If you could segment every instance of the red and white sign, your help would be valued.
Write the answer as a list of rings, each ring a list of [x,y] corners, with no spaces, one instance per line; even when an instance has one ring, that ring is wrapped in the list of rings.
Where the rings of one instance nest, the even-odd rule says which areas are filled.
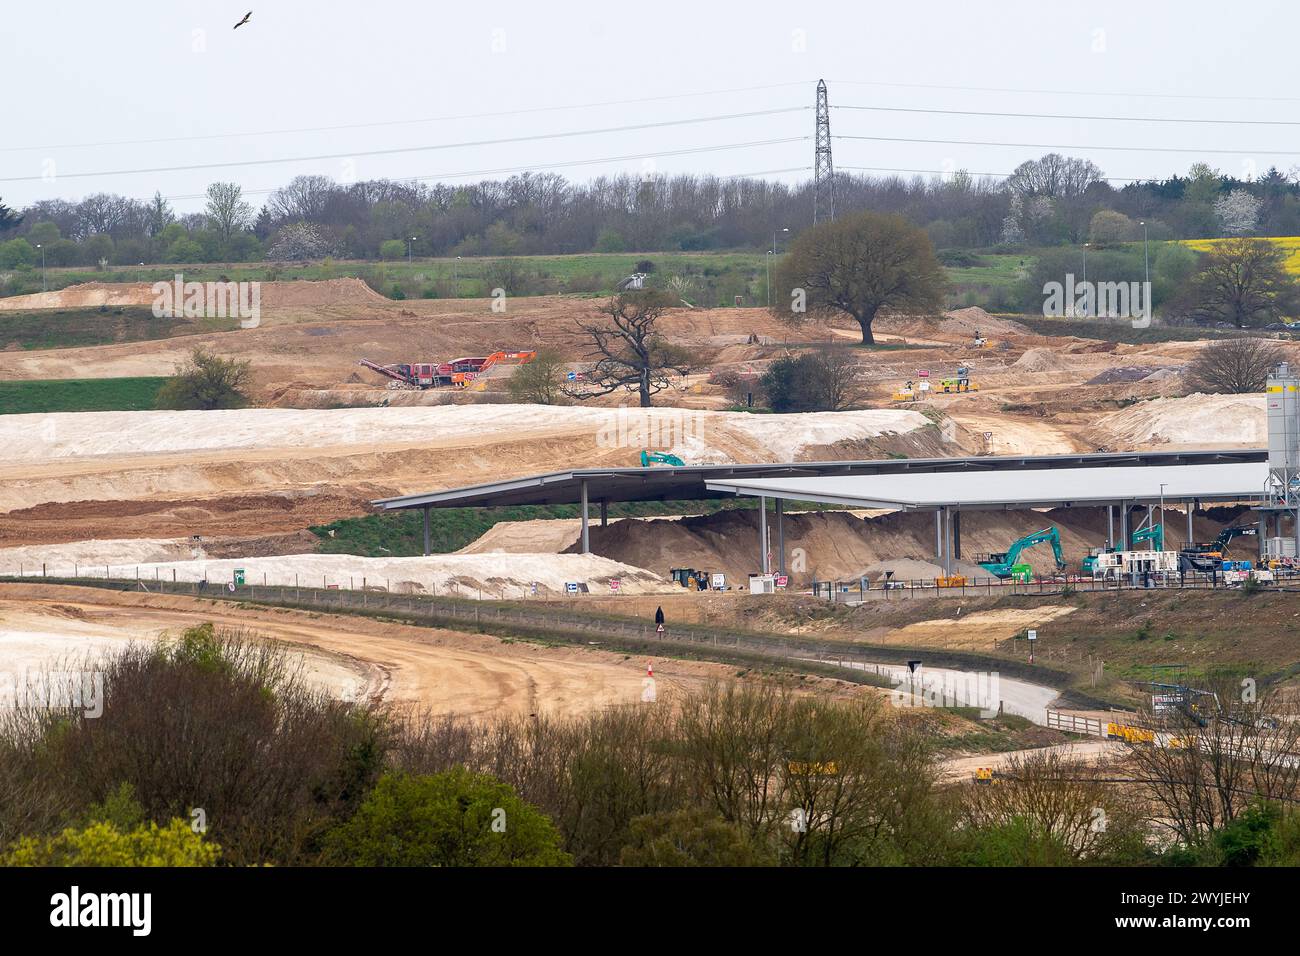
[[[620,579],[610,579],[609,586],[612,592],[618,592],[620,588],[621,584]]]
[[[918,370],[918,377],[923,378],[927,378],[931,375],[929,370]]]
[[[788,575],[777,575],[775,581],[776,586],[783,588],[787,586],[789,582],[789,578]]]

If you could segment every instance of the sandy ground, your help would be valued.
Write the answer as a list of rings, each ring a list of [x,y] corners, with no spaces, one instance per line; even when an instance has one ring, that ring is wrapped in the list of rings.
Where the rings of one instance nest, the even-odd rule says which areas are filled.
[[[35,676],[46,670],[58,671],[93,669],[96,661],[134,642],[152,642],[174,636],[201,621],[193,617],[167,614],[138,615],[127,611],[101,610],[92,604],[59,601],[37,602],[0,599],[0,673]],[[358,700],[382,695],[385,679],[381,669],[365,666],[352,658],[311,648],[297,649],[291,654],[291,665],[310,683],[346,699]],[[20,677],[14,676],[15,687],[22,684]]]
[[[251,632],[306,649],[310,668],[321,682],[337,691],[426,708],[432,713],[477,716],[544,713],[579,714],[642,701],[647,664],[653,664],[658,702],[671,702],[673,695],[709,679],[734,677],[734,667],[656,658],[635,658],[593,649],[508,643],[492,637],[372,621],[368,619],[274,609],[237,608],[181,597],[20,584],[0,585],[0,670],[36,666],[68,654],[115,647],[131,640],[151,640],[206,621]]]
[[[944,761],[941,771],[944,777],[952,780],[973,778],[977,769],[986,768],[997,770],[1006,768],[1013,760],[1042,754],[1055,753],[1071,760],[1086,764],[1101,764],[1107,760],[1123,756],[1126,746],[1122,741],[1104,740],[1090,740],[1036,749],[987,754],[977,756],[954,758]]]
[[[937,618],[918,622],[890,630],[883,637],[883,643],[910,646],[935,647],[954,650],[988,651],[993,643],[1002,641],[1029,628],[1038,628],[1072,613],[1076,608],[1064,605],[1013,609],[977,611],[951,618]]]

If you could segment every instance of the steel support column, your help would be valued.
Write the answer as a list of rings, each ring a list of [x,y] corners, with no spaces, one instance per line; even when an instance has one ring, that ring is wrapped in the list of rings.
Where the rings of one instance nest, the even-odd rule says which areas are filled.
[[[430,556],[431,550],[430,508],[426,507],[422,509],[423,515],[423,552],[424,556]]]
[[[952,512],[950,506],[945,506],[942,511],[943,541],[943,564],[946,576],[952,576],[952,554],[953,550],[952,527]]]
[[[589,529],[589,510],[588,483],[586,479],[581,479],[580,484],[581,528],[581,554],[590,554]]]
[[[936,551],[935,550],[936,563],[944,558],[944,513],[942,509],[936,509],[935,516]]]
[[[607,527],[608,521],[608,501],[603,498],[600,502],[600,525],[602,528]]]
[[[777,498],[775,503],[778,559],[777,567],[780,574],[786,574],[786,556],[783,524],[784,498]]]
[[[763,575],[770,574],[769,556],[767,538],[767,517],[766,496],[760,496],[758,500],[760,505],[759,526],[760,570]]]
[[[1107,549],[1114,549],[1115,545],[1114,510],[1114,505],[1106,505],[1107,519]]]
[[[962,556],[961,545],[961,513],[959,509],[953,512],[952,517],[952,555],[955,560],[960,560]]]
[[[1186,539],[1185,544],[1190,545],[1194,540],[1194,520],[1195,502],[1185,502],[1186,514]]]

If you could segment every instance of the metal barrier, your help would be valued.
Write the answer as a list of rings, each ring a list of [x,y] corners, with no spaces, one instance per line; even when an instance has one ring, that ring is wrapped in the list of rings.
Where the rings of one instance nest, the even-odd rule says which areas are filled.
[[[1098,718],[1062,712],[1058,710],[1048,709],[1046,725],[1049,729],[1053,729],[1064,732],[1100,737],[1106,737],[1106,722]]]

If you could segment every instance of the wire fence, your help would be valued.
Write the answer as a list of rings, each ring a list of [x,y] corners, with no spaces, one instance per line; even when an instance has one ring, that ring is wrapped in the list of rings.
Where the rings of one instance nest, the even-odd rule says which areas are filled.
[[[1065,686],[1071,676],[1050,666],[1028,665],[1022,660],[980,653],[814,639],[781,633],[766,633],[668,621],[661,626],[653,621],[566,609],[555,602],[488,602],[465,598],[419,594],[394,594],[381,591],[251,584],[108,579],[95,577],[77,579],[0,576],[0,580],[96,587],[113,590],[182,595],[240,603],[270,605],[329,613],[357,614],[461,630],[480,630],[503,636],[515,635],[594,646],[604,643],[625,651],[666,652],[697,649],[696,656],[736,660],[797,662],[801,670],[817,664],[842,669],[844,678],[886,686],[896,685],[894,666],[922,656],[928,666],[984,672],[992,669],[1009,676],[1019,676],[1053,686]]]

